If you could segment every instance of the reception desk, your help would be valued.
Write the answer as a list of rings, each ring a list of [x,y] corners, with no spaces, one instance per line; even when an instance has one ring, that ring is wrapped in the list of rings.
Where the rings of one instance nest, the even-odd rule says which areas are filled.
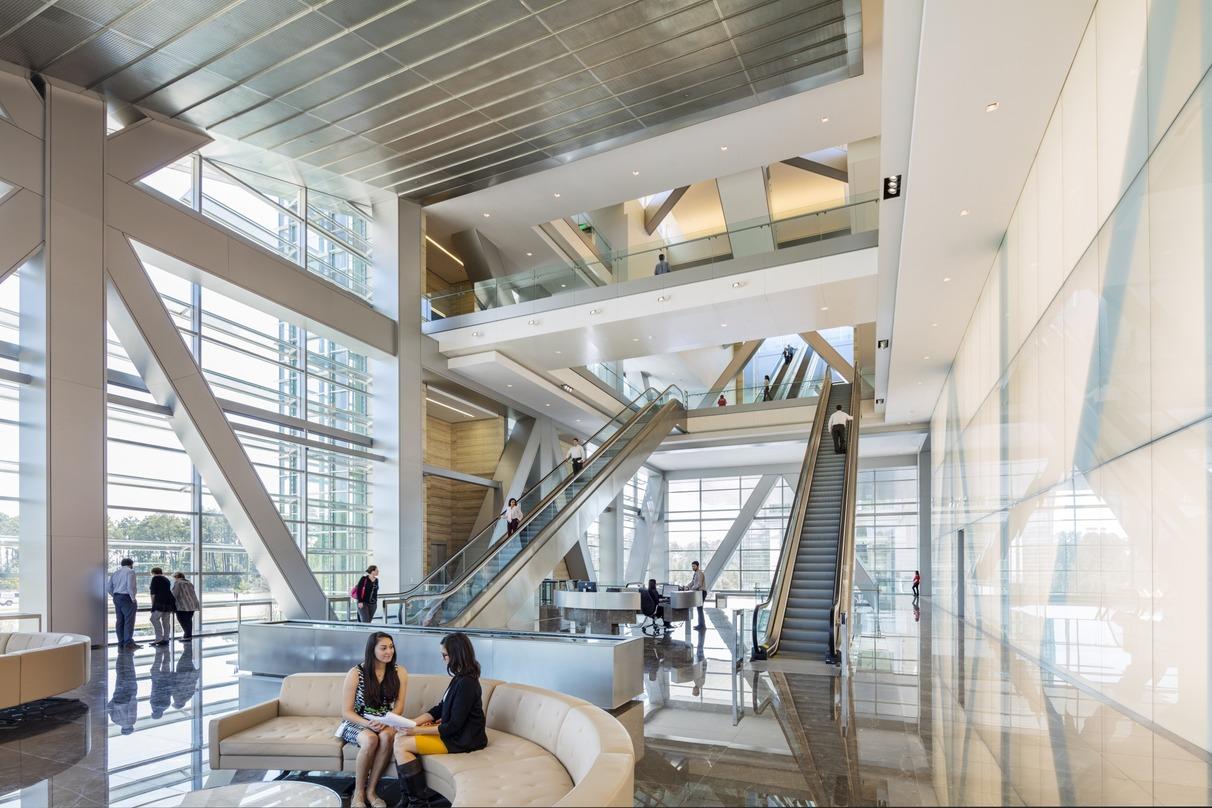
[[[636,613],[640,611],[640,593],[634,590],[589,592],[558,590],[554,594],[554,605],[563,619],[575,622],[579,627],[584,626],[589,633],[602,633],[617,634],[620,626],[634,624]]]

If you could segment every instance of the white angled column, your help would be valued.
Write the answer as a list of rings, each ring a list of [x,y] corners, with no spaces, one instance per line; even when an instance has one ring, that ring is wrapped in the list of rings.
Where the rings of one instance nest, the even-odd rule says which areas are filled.
[[[20,405],[23,422],[41,424],[44,429],[22,429],[22,534],[21,539],[22,611],[43,613],[49,630],[86,634],[96,643],[104,642],[107,622],[103,586],[106,557],[105,460],[105,307],[103,254],[105,107],[101,97],[52,82],[46,85],[44,125],[45,207],[45,246],[40,256],[28,264],[22,287],[23,333],[23,369],[34,378]]]
[[[723,212],[727,226],[731,232],[729,236],[734,257],[771,252],[774,248],[774,239],[771,227],[750,226],[770,221],[770,217],[765,169],[756,168],[719,178],[716,182]]]

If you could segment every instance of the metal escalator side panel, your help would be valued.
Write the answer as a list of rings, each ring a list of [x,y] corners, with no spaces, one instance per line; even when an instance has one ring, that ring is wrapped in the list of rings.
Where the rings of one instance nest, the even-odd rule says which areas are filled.
[[[830,657],[842,663],[841,651],[845,642],[845,626],[853,598],[853,582],[856,547],[854,539],[858,461],[858,445],[861,414],[861,380],[860,369],[856,362],[850,389],[850,413],[852,417],[850,436],[853,446],[847,451],[843,488],[843,499],[835,579],[833,604],[830,614]]]
[[[821,391],[793,500],[776,570],[769,597],[765,604],[759,604],[754,612],[755,632],[758,615],[764,605],[770,611],[764,637],[755,637],[755,646],[765,647],[767,654],[776,653],[790,589],[792,576],[792,568],[798,556],[800,540],[808,503],[808,498],[824,428],[827,421],[827,412],[832,380],[826,377]]]
[[[618,495],[651,454],[675,427],[685,425],[686,410],[680,401],[673,400],[665,403],[651,421],[609,460],[606,466],[562,507],[493,578],[490,584],[470,601],[448,624],[453,627],[500,627],[531,601],[539,585],[605,509]]]

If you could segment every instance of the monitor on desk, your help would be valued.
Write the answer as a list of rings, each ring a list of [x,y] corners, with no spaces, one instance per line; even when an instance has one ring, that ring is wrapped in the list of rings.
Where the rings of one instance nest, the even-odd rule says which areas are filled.
[[[577,591],[584,592],[597,592],[597,583],[593,581],[578,581],[576,587]]]
[[[675,584],[666,583],[661,585],[660,591],[662,597],[668,597],[673,593],[680,591],[680,587]]]

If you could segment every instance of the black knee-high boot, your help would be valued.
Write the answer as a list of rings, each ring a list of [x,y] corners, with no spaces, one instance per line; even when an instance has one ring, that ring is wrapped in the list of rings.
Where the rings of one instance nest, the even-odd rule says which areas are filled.
[[[401,791],[401,797],[397,808],[428,808],[430,805],[426,783],[426,778],[420,760],[415,758],[405,763],[396,765],[397,774]]]

